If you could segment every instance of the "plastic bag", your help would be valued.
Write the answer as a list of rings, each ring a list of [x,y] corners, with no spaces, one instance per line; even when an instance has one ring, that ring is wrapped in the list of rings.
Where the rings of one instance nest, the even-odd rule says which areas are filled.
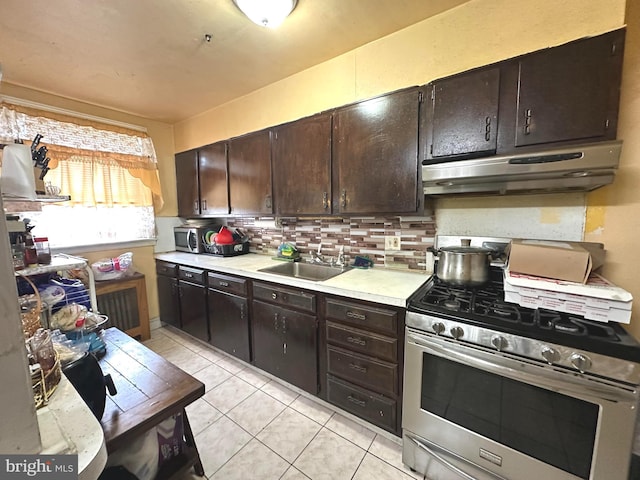
[[[133,254],[130,251],[113,258],[101,259],[91,264],[91,267],[94,274],[95,280],[101,281],[102,280],[111,280],[121,278],[127,275],[132,265],[132,258]]]
[[[124,467],[133,474],[140,480],[153,480],[156,476],[158,469],[158,449],[157,432],[154,427],[129,443],[119,448],[114,452],[109,454],[107,461],[107,467],[117,466],[120,465]]]

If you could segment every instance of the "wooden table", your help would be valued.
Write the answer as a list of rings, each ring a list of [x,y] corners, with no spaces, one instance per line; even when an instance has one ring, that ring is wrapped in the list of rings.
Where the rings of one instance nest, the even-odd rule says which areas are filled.
[[[161,469],[157,478],[170,478],[180,475],[193,466],[197,475],[204,475],[202,464],[194,440],[192,431],[184,408],[203,395],[205,390],[204,384],[183,371],[154,352],[116,328],[110,328],[104,331],[104,339],[107,345],[107,354],[99,361],[104,373],[111,374],[118,393],[113,397],[107,396],[105,411],[101,421],[109,454],[174,414],[182,413],[186,447],[183,455],[166,463]]]

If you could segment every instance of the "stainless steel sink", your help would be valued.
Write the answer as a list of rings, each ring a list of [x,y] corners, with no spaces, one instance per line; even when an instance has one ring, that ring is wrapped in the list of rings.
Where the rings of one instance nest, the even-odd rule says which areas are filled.
[[[315,281],[323,281],[334,277],[348,270],[351,267],[342,267],[316,264],[297,262],[289,262],[259,269],[259,271],[269,273],[308,280]]]

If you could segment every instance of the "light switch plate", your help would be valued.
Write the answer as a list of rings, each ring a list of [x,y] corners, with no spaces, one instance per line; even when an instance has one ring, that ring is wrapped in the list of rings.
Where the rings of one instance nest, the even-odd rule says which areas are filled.
[[[385,236],[385,250],[400,250],[401,246],[401,237],[399,236]]]

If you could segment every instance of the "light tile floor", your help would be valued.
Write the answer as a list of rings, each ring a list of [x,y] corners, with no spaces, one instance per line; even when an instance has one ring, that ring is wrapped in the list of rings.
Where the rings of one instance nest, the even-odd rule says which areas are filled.
[[[334,410],[330,406],[262,374],[258,370],[172,328],[166,327],[152,331],[152,337],[144,344],[205,384],[205,395],[189,406],[187,411],[208,480],[260,479],[305,480],[400,480],[423,479],[402,464],[400,439],[365,427]],[[201,479],[190,472],[183,480]]]

